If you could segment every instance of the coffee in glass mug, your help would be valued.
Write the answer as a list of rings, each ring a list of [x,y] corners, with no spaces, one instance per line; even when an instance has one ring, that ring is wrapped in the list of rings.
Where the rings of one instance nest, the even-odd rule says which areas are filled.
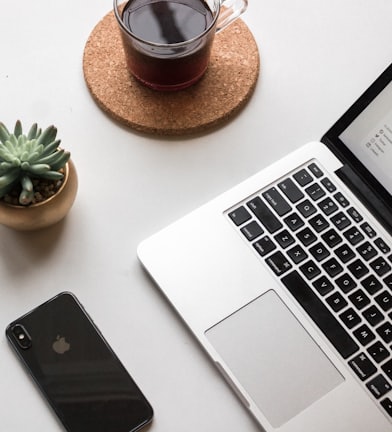
[[[178,90],[183,89],[197,82],[204,74],[208,66],[212,44],[216,33],[228,25],[246,9],[247,5],[246,0],[155,0],[133,0],[120,4],[118,0],[114,0],[114,12],[121,30],[122,39],[128,68],[131,74],[143,84],[156,90]],[[229,5],[221,10],[221,5],[225,6]]]

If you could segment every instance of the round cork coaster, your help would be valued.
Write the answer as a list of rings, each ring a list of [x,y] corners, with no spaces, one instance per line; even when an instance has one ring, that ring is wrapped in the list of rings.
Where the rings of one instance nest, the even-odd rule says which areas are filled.
[[[83,72],[88,87],[96,103],[114,119],[136,130],[146,133],[164,135],[183,135],[204,132],[227,121],[244,106],[253,92],[258,78],[260,65],[258,48],[251,32],[242,20],[238,19],[228,27],[216,35],[207,72],[199,82],[187,89],[175,92],[160,92],[149,89],[140,84],[128,73],[123,50],[120,31],[113,12],[109,12],[94,28],[86,44],[83,59]]]

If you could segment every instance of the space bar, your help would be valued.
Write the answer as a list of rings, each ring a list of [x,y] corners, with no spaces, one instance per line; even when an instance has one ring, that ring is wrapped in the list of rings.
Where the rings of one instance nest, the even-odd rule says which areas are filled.
[[[324,334],[341,355],[345,359],[349,357],[359,349],[358,346],[337,320],[313,291],[312,289],[299,274],[298,272],[294,271],[282,278],[282,281],[287,288]]]

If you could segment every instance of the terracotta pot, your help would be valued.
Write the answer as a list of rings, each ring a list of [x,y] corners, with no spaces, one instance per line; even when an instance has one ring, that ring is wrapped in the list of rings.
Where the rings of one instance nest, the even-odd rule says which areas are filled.
[[[74,201],[77,191],[78,183],[76,170],[73,163],[70,159],[65,167],[65,175],[63,183],[57,193],[45,201],[25,207],[16,205],[10,205],[0,200],[0,223],[16,230],[25,231],[37,230],[47,227],[56,223],[63,219],[70,209]]]

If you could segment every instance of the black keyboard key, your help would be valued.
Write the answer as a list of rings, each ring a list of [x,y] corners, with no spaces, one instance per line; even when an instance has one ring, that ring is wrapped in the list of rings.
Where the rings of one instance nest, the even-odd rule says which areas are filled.
[[[330,248],[333,248],[342,242],[342,238],[340,236],[334,229],[330,229],[321,236],[322,238],[325,242]]]
[[[307,279],[310,280],[314,278],[319,275],[321,271],[316,264],[315,264],[313,260],[310,260],[300,266],[300,269]]]
[[[373,360],[377,362],[377,363],[381,363],[384,360],[389,356],[389,351],[381,342],[377,341],[369,347],[368,347],[367,351]]]
[[[329,227],[329,223],[328,222],[323,216],[319,214],[309,219],[309,223],[315,230],[315,231],[319,233],[323,231]]]
[[[391,359],[385,363],[382,367],[383,372],[384,372],[389,379],[392,380],[392,359]]]
[[[277,248],[275,244],[268,236],[264,236],[253,244],[253,246],[259,254],[259,255],[263,257]]]
[[[377,235],[373,228],[371,227],[369,223],[365,222],[359,226],[361,227],[361,228],[369,238],[373,238]]]
[[[368,296],[364,293],[362,289],[358,289],[353,293],[348,296],[349,299],[359,311],[360,310],[362,309],[370,303],[370,300]]]
[[[336,279],[335,281],[338,286],[341,290],[342,292],[347,293],[353,290],[357,285],[355,281],[351,278],[349,274],[346,273]]]
[[[274,272],[277,276],[280,276],[290,269],[292,266],[285,256],[282,254],[283,253],[279,251],[274,253],[267,258],[266,257],[266,262],[269,266]]]
[[[332,214],[338,210],[338,207],[332,199],[328,198],[327,198],[323,200],[318,204],[323,213],[328,216]]]
[[[307,218],[314,214],[316,211],[316,209],[312,203],[307,199],[297,205],[296,207],[303,217]]]
[[[344,232],[345,239],[346,238],[349,242],[353,246],[361,242],[364,238],[364,237],[360,231],[355,227],[353,227]]]
[[[320,242],[318,243],[317,243],[309,249],[309,251],[315,259],[319,262],[323,260],[329,256],[330,254],[329,250]]]
[[[298,264],[304,260],[308,257],[307,253],[304,251],[300,245],[296,245],[288,250],[287,249],[287,254],[292,260],[295,264]]]
[[[334,289],[334,287],[330,280],[324,276],[322,276],[315,281],[314,280],[313,285],[320,295],[324,296],[330,292]]]
[[[283,230],[274,236],[274,238],[283,249],[287,248],[289,246],[295,242],[294,238],[292,236],[289,232],[288,230]]]
[[[342,295],[338,292],[335,292],[325,299],[327,300],[326,301],[329,305],[334,311],[334,312],[338,312],[345,308],[346,307],[348,303],[347,302]]]
[[[351,207],[347,209],[347,212],[351,218],[352,218],[354,222],[358,223],[362,221],[363,219],[363,218],[360,214],[355,208]]]
[[[316,163],[311,163],[308,167],[308,168],[311,172],[316,178],[319,178],[323,176],[323,173]]]
[[[335,251],[336,256],[344,263],[346,263],[350,261],[356,256],[352,249],[346,244],[341,245],[343,246],[338,247]]]
[[[345,359],[349,357],[358,350],[358,346],[343,327],[322,302],[314,291],[295,270],[282,278],[282,282],[309,315],[315,323],[341,355]]]
[[[360,353],[352,359],[349,363],[350,366],[354,371],[360,380],[364,381],[374,374],[377,370],[377,369],[370,359],[363,353]]]
[[[255,221],[251,221],[250,223],[241,228],[241,231],[247,239],[247,240],[251,241],[255,239],[260,236],[264,232],[260,225]]]
[[[355,312],[353,308],[349,308],[342,312],[339,316],[340,318],[347,327],[347,328],[351,329],[357,325],[361,322],[361,319],[359,315]]]
[[[288,178],[278,184],[278,186],[280,189],[285,195],[292,203],[296,203],[304,197],[304,195],[302,192],[295,184],[290,178]]]
[[[388,321],[386,321],[376,329],[376,331],[380,336],[383,340],[384,342],[388,344],[392,342],[392,323]]]
[[[368,293],[372,295],[379,291],[382,287],[382,285],[380,281],[373,275],[370,275],[361,281],[361,285],[365,288]]]
[[[234,223],[237,227],[241,225],[250,219],[251,219],[251,216],[244,206],[241,206],[228,214],[230,218]]]
[[[304,221],[301,218],[297,213],[293,213],[285,218],[284,217],[284,221],[290,230],[294,232],[295,231],[296,231],[304,225]]]
[[[354,336],[355,336],[362,346],[365,346],[375,339],[375,336],[366,324],[363,324],[357,329],[353,332]]]
[[[382,401],[380,403],[389,416],[392,418],[392,401],[391,399],[387,397]]]
[[[357,259],[350,264],[349,263],[348,268],[355,278],[360,279],[368,273],[369,273],[369,270],[363,262],[359,259]]]
[[[321,180],[321,182],[328,192],[329,191],[331,193],[335,191],[336,190],[336,186],[328,179],[330,178],[325,178]]]
[[[392,418],[392,400],[388,397],[384,399],[380,402],[381,405],[384,409],[387,414]]]
[[[351,225],[351,221],[349,219],[343,212],[340,212],[331,217],[332,224],[333,223],[340,231]]]
[[[334,196],[335,200],[343,207],[347,207],[349,204],[349,202],[341,192],[337,192]]]
[[[371,261],[370,266],[375,272],[378,276],[383,276],[391,270],[391,266],[381,257],[379,257],[372,262]]]
[[[325,190],[317,183],[313,183],[313,184],[309,186],[304,190],[313,201],[316,201],[325,196],[326,194]]]
[[[282,216],[286,214],[291,211],[291,207],[278,191],[275,187],[273,187],[263,193],[262,194],[262,195],[267,202],[279,216]]]
[[[306,228],[297,233],[297,237],[301,242],[304,246],[308,246],[316,241],[317,239],[316,235],[308,228]]]
[[[392,275],[390,275],[383,279],[383,280],[387,287],[392,290]]]
[[[311,182],[312,182],[313,178],[312,177],[306,169],[303,169],[293,175],[294,178],[301,187],[305,186]]]
[[[372,326],[376,326],[378,324],[383,321],[384,317],[380,310],[374,305],[373,305],[368,308],[362,312],[362,313],[364,317]]]
[[[380,307],[384,312],[387,312],[392,309],[392,296],[389,292],[385,291],[384,291],[375,297],[375,300]]]
[[[371,391],[375,398],[379,399],[387,393],[392,389],[392,385],[387,381],[385,377],[381,375],[378,375],[372,379],[366,384],[367,388]]]
[[[358,247],[357,248],[358,253],[360,254],[365,261],[368,261],[376,256],[378,252],[377,253],[376,249],[367,241],[363,243]]]
[[[378,238],[374,240],[374,242],[376,246],[380,251],[381,252],[385,254],[389,253],[391,250],[389,246],[385,243],[385,241],[380,238]]]
[[[336,276],[343,271],[343,268],[342,267],[335,258],[330,258],[329,260],[322,264],[322,266],[329,276],[334,277]]]
[[[256,197],[247,203],[247,204],[250,209],[255,215],[257,218],[270,233],[274,233],[282,227],[281,223],[267,206],[261,199],[260,197]]]

